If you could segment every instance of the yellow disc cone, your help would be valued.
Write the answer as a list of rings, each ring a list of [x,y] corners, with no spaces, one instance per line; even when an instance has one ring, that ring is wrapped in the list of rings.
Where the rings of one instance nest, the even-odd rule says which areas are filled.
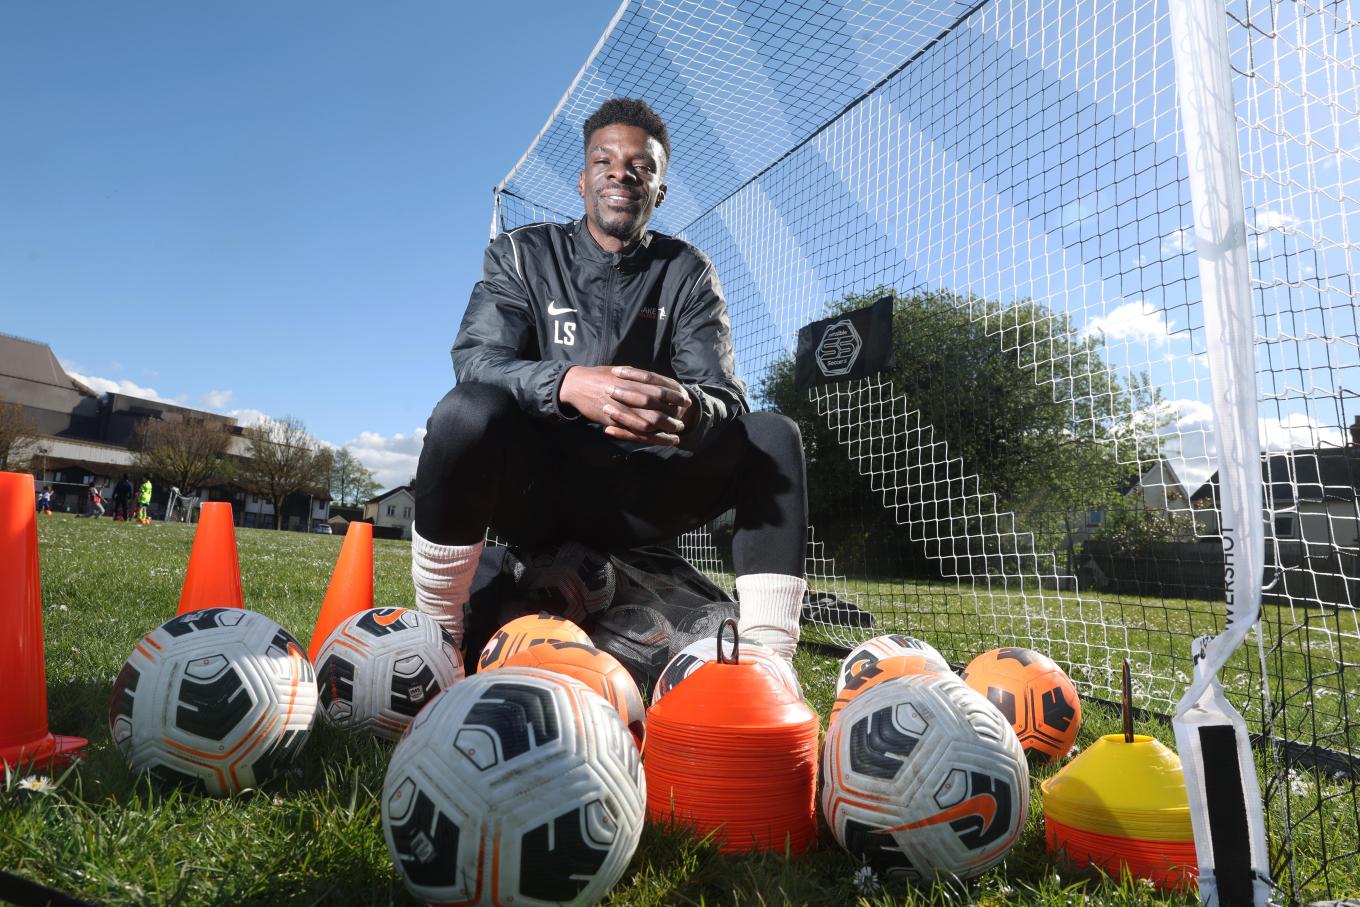
[[[1188,800],[1178,754],[1151,736],[1135,735],[1131,744],[1120,734],[1103,736],[1042,785],[1045,814],[1064,825],[1106,835],[1150,841],[1190,841],[1192,837]]]

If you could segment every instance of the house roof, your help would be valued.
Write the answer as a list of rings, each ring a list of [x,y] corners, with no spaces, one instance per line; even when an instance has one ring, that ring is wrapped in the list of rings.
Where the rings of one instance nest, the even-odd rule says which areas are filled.
[[[29,340],[11,335],[0,333],[0,375],[66,389],[75,390],[86,396],[98,396],[95,391],[67,374],[47,344]]]
[[[1274,507],[1291,506],[1300,502],[1355,501],[1360,490],[1360,446],[1300,449],[1272,455],[1262,462],[1263,492]],[[1192,497],[1192,501],[1209,499],[1217,506],[1219,498],[1219,474],[1217,470]]]
[[[1126,492],[1149,484],[1147,479],[1161,468],[1161,481],[1150,483],[1155,486],[1162,486],[1169,491],[1177,491],[1183,496],[1189,496],[1189,490],[1171,462],[1165,458],[1161,458],[1140,475],[1136,477],[1136,481],[1126,489],[1120,489]]]
[[[382,493],[366,501],[364,505],[378,503],[401,492],[405,491],[413,494],[413,488],[410,484],[397,486]]]

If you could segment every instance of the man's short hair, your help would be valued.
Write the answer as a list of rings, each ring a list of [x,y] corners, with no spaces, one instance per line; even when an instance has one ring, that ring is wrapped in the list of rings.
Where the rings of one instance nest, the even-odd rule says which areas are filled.
[[[665,153],[667,165],[671,155],[668,128],[657,113],[643,99],[613,98],[603,103],[586,121],[583,127],[583,141],[587,152],[589,148],[589,140],[595,131],[611,125],[626,125],[641,128],[658,141]]]

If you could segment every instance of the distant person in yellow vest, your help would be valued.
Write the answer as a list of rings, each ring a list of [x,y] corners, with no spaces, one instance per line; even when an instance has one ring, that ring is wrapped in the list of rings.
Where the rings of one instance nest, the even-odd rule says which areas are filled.
[[[146,476],[140,486],[138,492],[138,501],[139,505],[137,517],[140,524],[145,525],[149,525],[151,521],[149,517],[148,509],[151,501],[153,488],[150,478]]]

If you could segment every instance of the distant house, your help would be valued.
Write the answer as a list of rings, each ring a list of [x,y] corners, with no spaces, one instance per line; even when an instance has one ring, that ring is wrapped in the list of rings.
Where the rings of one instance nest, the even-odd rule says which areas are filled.
[[[133,443],[141,423],[193,418],[218,421],[234,436],[232,452],[242,456],[248,448],[235,419],[171,404],[114,393],[100,393],[68,375],[48,344],[0,334],[0,401],[19,404],[37,427],[37,445],[32,470],[38,485],[51,484],[57,509],[80,512],[85,498],[83,486],[92,480],[105,487],[106,496],[123,474],[132,472],[134,457]],[[154,516],[163,513],[170,489],[156,482],[151,509]]]
[[[1164,510],[1174,513],[1184,513],[1191,510],[1190,494],[1171,462],[1163,457],[1139,477],[1138,486],[1146,508],[1156,510]]]
[[[384,527],[399,530],[401,538],[409,540],[414,516],[414,491],[411,485],[402,485],[386,491],[364,503],[363,520],[374,524],[375,528]]]
[[[234,486],[225,486],[219,489],[213,489],[211,500],[231,500],[238,525],[249,528],[272,528],[274,524],[274,511],[272,503],[268,497],[248,493]],[[312,494],[301,492],[284,497],[282,528],[291,531],[309,531],[315,526],[327,521],[329,495],[319,490]]]
[[[330,515],[326,521],[331,527],[333,534],[344,535],[347,531],[349,523],[356,521],[362,521],[364,511],[362,506],[356,506],[340,505],[332,503],[329,509]]]
[[[1352,440],[1349,446],[1297,449],[1269,456],[1262,465],[1263,502],[1268,509],[1266,567],[1266,594],[1280,599],[1360,607],[1360,416],[1350,428]],[[1207,509],[1216,519],[1220,508],[1219,476],[1216,472],[1193,496],[1194,503]]]
[[[230,434],[229,456],[250,457],[250,445],[236,419],[179,405],[113,393],[100,393],[68,375],[48,344],[0,334],[0,401],[19,404],[37,427],[37,452],[31,469],[39,486],[52,484],[56,509],[80,513],[86,497],[84,487],[90,480],[104,487],[107,496],[124,473],[134,473],[135,447],[140,427],[149,423],[191,419],[217,422]],[[273,526],[273,506],[230,484],[200,490],[203,500],[231,501],[236,524],[243,526]],[[283,527],[303,531],[326,519],[329,495],[320,488],[313,494],[301,493],[288,496],[283,503]],[[155,481],[150,512],[155,519],[164,516],[170,490],[166,483]]]
[[[1141,474],[1131,472],[1118,484],[1118,492],[1127,498],[1137,495],[1144,509],[1170,512],[1174,514],[1189,513],[1191,508],[1186,487],[1171,463],[1165,459],[1160,459]],[[1090,509],[1069,517],[1066,543],[1070,561],[1075,547],[1092,539],[1109,518],[1105,509]]]

